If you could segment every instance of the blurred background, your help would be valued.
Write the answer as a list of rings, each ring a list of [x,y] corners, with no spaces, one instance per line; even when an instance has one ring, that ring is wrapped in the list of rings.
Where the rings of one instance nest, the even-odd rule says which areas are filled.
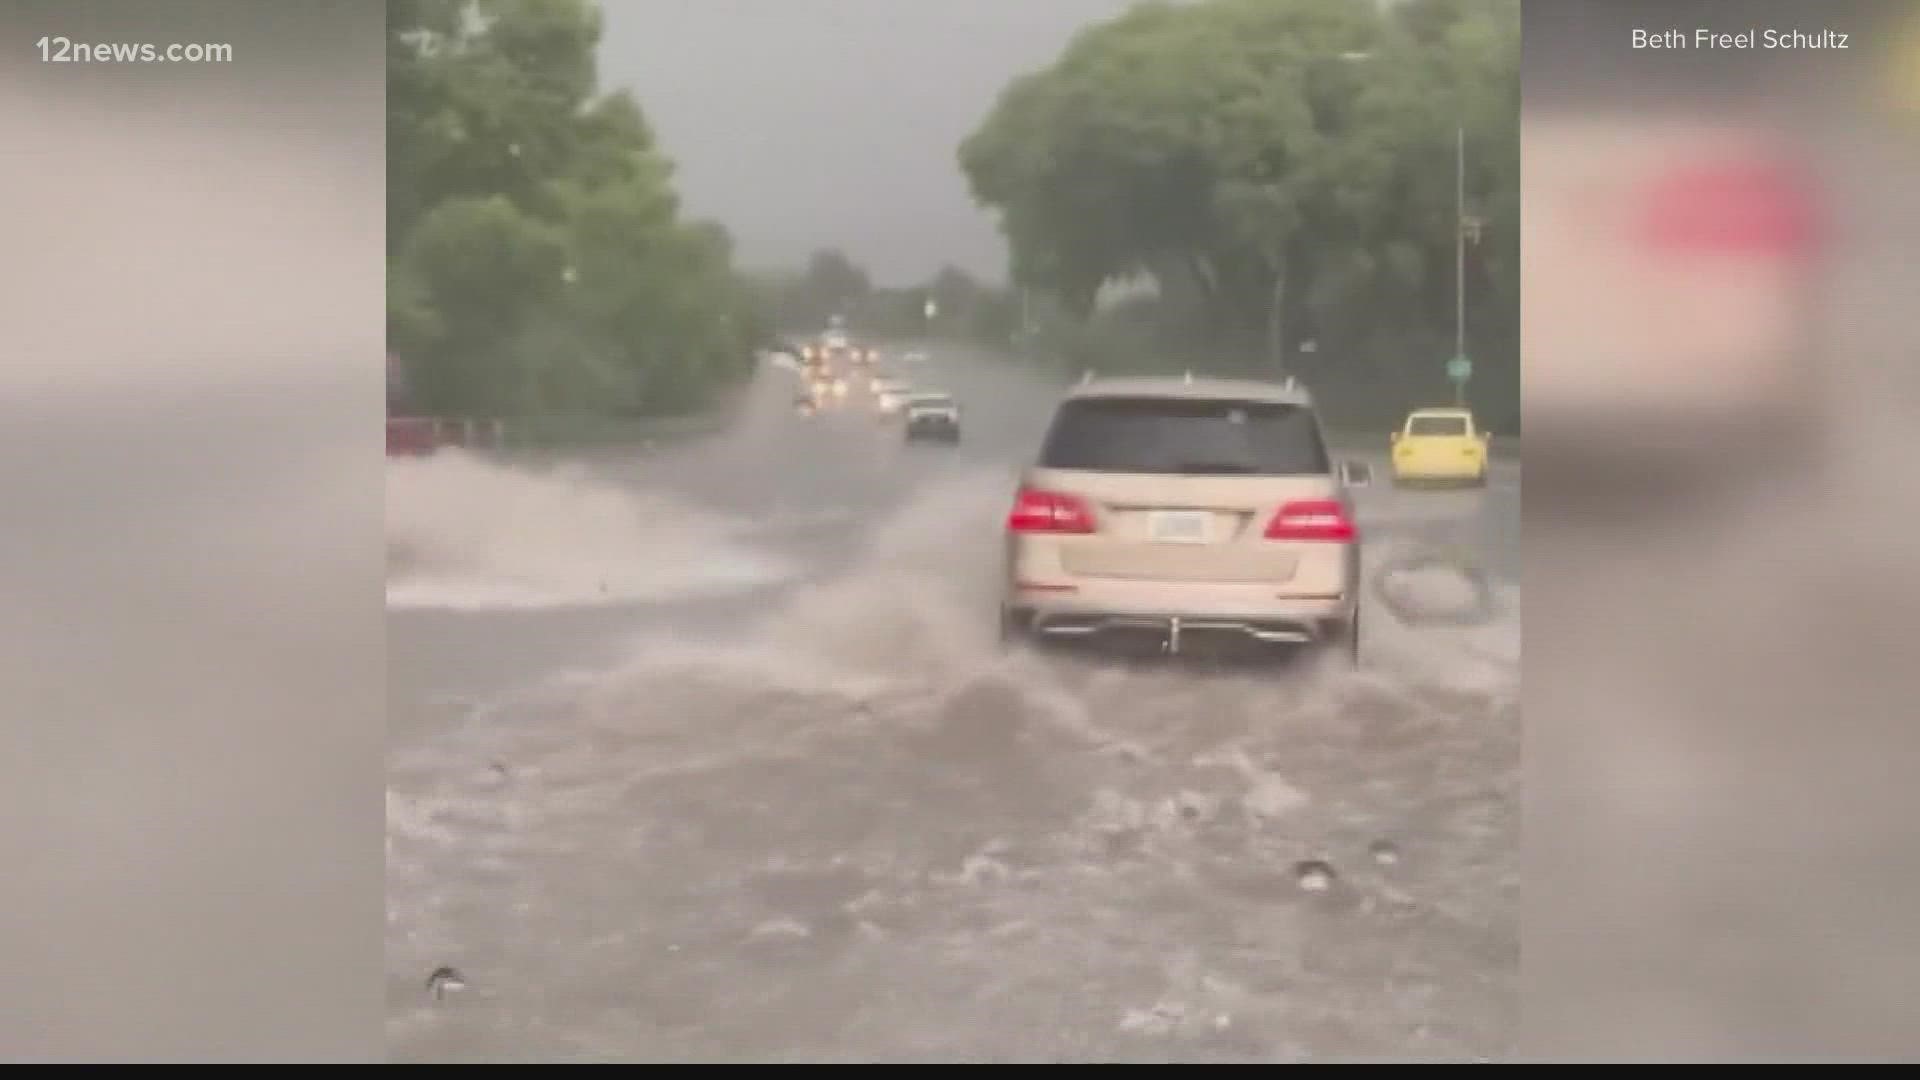
[[[1,188],[10,207],[0,289],[7,350],[0,387],[0,801],[0,1060],[376,1062],[380,1057],[382,718],[380,356],[383,334],[382,4],[262,5],[217,0],[0,4],[0,137],[10,149]],[[42,37],[83,42],[231,46],[229,63],[155,64],[43,61]]]
[[[1529,0],[1524,9],[1522,394],[1532,440],[1526,522],[1526,1046],[1538,1056],[1647,1060],[1904,1060],[1916,1051],[1915,1001],[1903,988],[1919,957],[1910,913],[1920,893],[1920,851],[1911,843],[1914,675],[1906,624],[1920,597],[1920,567],[1907,541],[1920,506],[1906,460],[1920,402],[1910,304],[1920,277],[1907,257],[1916,239],[1915,135],[1920,129],[1920,21],[1912,4]],[[1633,28],[1753,32],[1762,48],[1632,50]],[[1847,48],[1766,50],[1768,28]]]

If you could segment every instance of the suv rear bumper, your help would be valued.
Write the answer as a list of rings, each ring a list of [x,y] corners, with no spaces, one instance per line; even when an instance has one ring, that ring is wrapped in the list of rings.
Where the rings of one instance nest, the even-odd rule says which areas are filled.
[[[1231,617],[1153,613],[1079,613],[1009,608],[1005,616],[1005,631],[1011,636],[1064,642],[1105,643],[1120,640],[1153,640],[1164,653],[1179,654],[1194,642],[1313,646],[1340,639],[1351,627],[1351,617],[1316,617],[1294,616]]]
[[[1166,651],[1176,653],[1191,639],[1231,640],[1268,645],[1314,645],[1339,638],[1351,625],[1357,613],[1357,600],[1352,595],[1318,598],[1267,599],[1259,602],[1225,602],[1211,597],[1208,602],[1175,603],[1172,595],[1147,603],[1142,596],[1129,603],[1117,596],[1103,599],[1015,588],[1009,592],[1003,605],[1006,631],[1014,635],[1066,642],[1098,643],[1116,639],[1158,638]]]

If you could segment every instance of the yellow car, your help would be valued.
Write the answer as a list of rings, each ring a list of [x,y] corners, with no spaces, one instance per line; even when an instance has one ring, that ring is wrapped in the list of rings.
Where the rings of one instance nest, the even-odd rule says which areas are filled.
[[[1477,430],[1471,411],[1459,408],[1416,409],[1407,418],[1401,430],[1392,434],[1392,478],[1396,484],[1424,482],[1461,482],[1484,485],[1488,476],[1489,434]]]

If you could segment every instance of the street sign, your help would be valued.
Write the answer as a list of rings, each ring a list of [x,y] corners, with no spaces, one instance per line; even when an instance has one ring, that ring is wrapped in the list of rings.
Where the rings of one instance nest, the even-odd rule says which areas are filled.
[[[1472,362],[1463,354],[1452,359],[1446,364],[1446,375],[1452,382],[1463,383],[1470,379],[1472,372]]]

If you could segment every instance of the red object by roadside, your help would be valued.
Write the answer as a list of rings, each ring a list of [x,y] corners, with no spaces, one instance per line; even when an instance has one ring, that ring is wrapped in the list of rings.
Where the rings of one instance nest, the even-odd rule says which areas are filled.
[[[387,421],[387,456],[415,456],[431,454],[438,444],[437,425],[431,418],[403,417],[389,417]]]

